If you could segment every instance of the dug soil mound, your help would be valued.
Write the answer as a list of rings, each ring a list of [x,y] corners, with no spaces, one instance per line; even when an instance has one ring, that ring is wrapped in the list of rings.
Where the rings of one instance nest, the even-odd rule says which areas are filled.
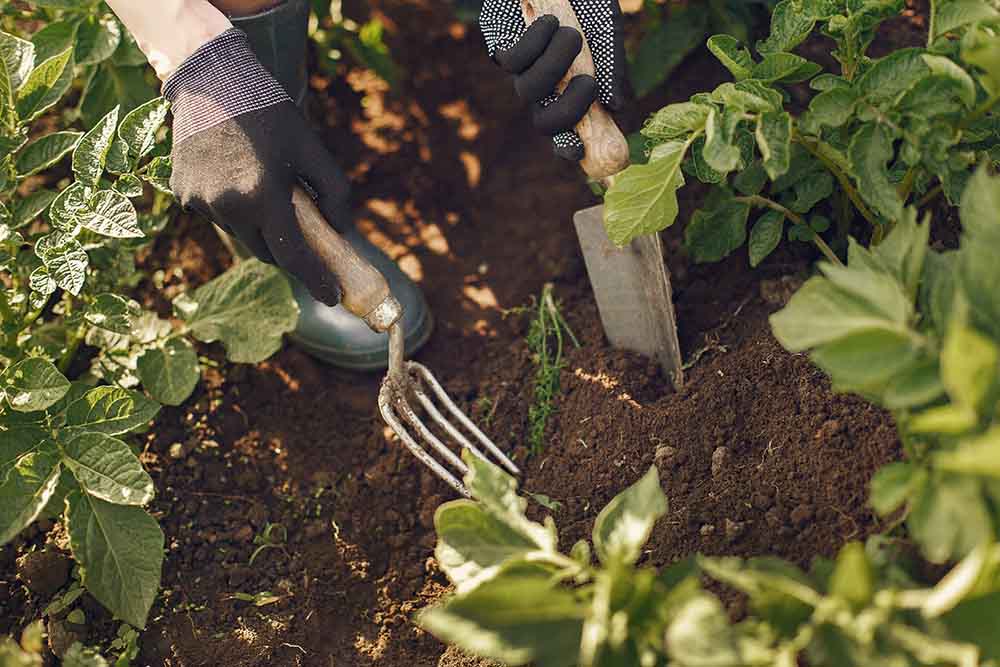
[[[388,25],[394,56],[409,67],[397,92],[358,69],[337,80],[314,76],[314,117],[326,118],[326,140],[350,169],[363,230],[422,284],[437,319],[436,333],[418,359],[436,371],[448,389],[525,468],[524,488],[550,497],[566,545],[588,534],[598,510],[655,462],[660,469],[671,512],[657,527],[645,558],[657,566],[697,552],[740,555],[773,554],[806,564],[814,554],[831,555],[847,540],[862,538],[879,526],[865,504],[867,483],[874,470],[900,453],[891,419],[859,399],[833,394],[826,379],[805,357],[785,353],[769,332],[767,317],[789,297],[808,259],[783,250],[754,272],[742,253],[718,265],[688,266],[674,229],[666,236],[688,374],[685,389],[672,395],[657,367],[644,358],[610,349],[604,340],[570,220],[573,211],[594,202],[573,167],[553,159],[546,142],[535,138],[506,80],[485,57],[477,31],[454,22],[443,3],[384,1],[372,3]],[[453,494],[409,456],[378,418],[375,398],[381,375],[335,371],[289,346],[270,361],[253,367],[229,365],[213,346],[203,346],[207,379],[183,408],[164,409],[144,441],[144,458],[158,485],[153,510],[166,530],[168,550],[162,594],[144,637],[141,664],[192,667],[366,666],[397,667],[470,664],[412,625],[413,614],[448,591],[433,558],[433,510]],[[528,321],[503,311],[526,303],[551,281],[582,347],[570,350],[561,377],[562,389],[542,453],[528,458],[525,443],[535,369],[524,338]],[[148,269],[181,268],[164,276],[168,292],[204,282],[228,264],[228,256],[206,224],[183,219],[144,261]],[[15,630],[40,615],[53,589],[31,591],[16,576],[15,557],[44,544],[56,551],[61,535],[42,528],[0,551],[0,633]],[[707,58],[697,57],[683,67],[671,87],[672,100],[724,77]],[[99,642],[112,625],[97,604],[88,604],[88,626],[75,629],[84,641]],[[656,100],[634,111],[633,124]],[[165,307],[149,289],[148,305]]]

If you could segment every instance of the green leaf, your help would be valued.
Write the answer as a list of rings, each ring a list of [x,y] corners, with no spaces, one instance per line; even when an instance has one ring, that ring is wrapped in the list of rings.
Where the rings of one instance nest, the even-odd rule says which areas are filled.
[[[191,395],[200,378],[197,355],[190,343],[182,338],[174,338],[166,341],[162,347],[148,349],[137,359],[137,371],[140,381],[153,398],[166,405],[180,405]]]
[[[1000,479],[1000,427],[993,427],[983,435],[961,442],[956,449],[937,453],[934,459],[935,466],[939,469],[969,475],[978,475],[996,478]]]
[[[941,353],[941,376],[945,387],[952,400],[976,410],[981,406],[997,382],[1000,353],[994,343],[964,324],[959,318],[955,318],[952,322],[944,341]]]
[[[687,136],[691,133],[704,129],[709,113],[713,110],[712,106],[688,102],[683,102],[669,105],[660,109],[647,120],[642,129],[642,135],[659,142],[664,142],[669,140]]]
[[[158,156],[152,159],[148,164],[142,178],[159,191],[169,195],[173,194],[171,189],[170,182],[172,174],[172,162],[170,158]]]
[[[143,193],[143,184],[139,177],[129,173],[125,173],[120,176],[114,184],[113,187],[116,191],[129,198],[140,197]]]
[[[953,61],[947,57],[925,54],[921,57],[932,73],[939,76],[955,82],[961,92],[960,98],[967,108],[971,108],[975,105],[976,95],[975,82],[969,73]],[[976,0],[976,4],[986,5]]]
[[[730,622],[727,614],[721,603],[712,595],[700,594],[689,600],[678,612],[666,631],[666,650],[676,664],[694,667],[734,667],[753,664],[750,657],[744,654],[744,647]]]
[[[864,608],[870,604],[875,592],[875,575],[866,554],[864,545],[859,542],[850,542],[842,547],[837,558],[835,568],[829,582],[829,591],[831,595],[846,601],[856,610]]]
[[[983,70],[984,74],[978,77],[979,81],[986,91],[995,96],[1000,93],[1000,40],[994,35],[982,30],[968,32],[962,42],[962,60]]]
[[[979,22],[994,22],[1000,19],[1000,13],[988,3],[981,0],[951,0],[947,2],[939,2],[934,17],[934,39],[968,25]]]
[[[894,157],[893,140],[890,130],[883,125],[867,124],[856,133],[851,142],[848,153],[852,171],[858,185],[859,192],[864,199],[881,214],[894,221],[902,217],[903,203],[894,184],[889,180],[888,163]]]
[[[113,190],[101,190],[88,200],[86,208],[77,212],[76,217],[81,226],[102,235],[113,238],[140,238],[144,235],[138,223],[138,214],[133,204],[125,195]]]
[[[191,295],[183,294],[174,301],[175,311],[187,324],[195,338],[204,342],[221,341],[225,346],[229,360],[241,363],[257,363],[269,357],[280,348],[283,334],[293,331],[298,321],[298,308],[286,278],[276,267],[254,260],[241,262],[222,275],[199,288]]]
[[[816,20],[798,8],[792,0],[783,0],[774,7],[771,19],[771,32],[767,39],[757,44],[757,51],[763,55],[779,52],[789,52],[804,41],[812,31]]]
[[[108,292],[97,296],[93,302],[88,306],[83,318],[89,323],[100,328],[119,334],[130,334],[132,329],[132,317],[138,312],[138,306],[123,297]]]
[[[18,177],[25,177],[47,169],[58,162],[67,153],[75,148],[83,133],[69,131],[65,131],[45,135],[39,139],[27,145],[18,155],[16,166]]]
[[[152,500],[154,493],[153,482],[127,444],[106,434],[94,432],[77,435],[63,445],[64,462],[74,475],[83,490],[89,495],[114,504],[123,505],[143,506]]]
[[[101,433],[108,435],[123,435],[143,426],[155,417],[160,408],[158,404],[139,393],[118,387],[105,386],[91,389],[68,405],[65,414],[65,424],[63,428],[73,432]]]
[[[711,36],[707,42],[707,49],[730,71],[737,81],[751,78],[751,71],[754,67],[754,62],[748,50],[734,37],[724,34]]]
[[[554,587],[543,577],[504,576],[487,582],[467,594],[451,598],[445,604],[430,608],[420,614],[417,621],[420,626],[445,642],[452,643],[474,654],[498,660],[510,665],[536,664],[540,667],[569,667],[577,663],[585,608],[569,590]]]
[[[624,246],[639,236],[657,232],[673,224],[679,212],[676,191],[685,183],[680,167],[690,143],[671,141],[656,147],[648,164],[631,166],[617,176],[612,186],[605,196],[605,224],[610,240],[618,246]]]
[[[741,246],[746,241],[746,227],[750,208],[748,204],[729,199],[709,209],[700,209],[694,213],[685,231],[685,246],[692,259],[699,263],[719,261]]]
[[[106,114],[116,107],[120,107],[122,114],[126,114],[146,102],[158,96],[158,90],[146,80],[147,67],[125,67],[113,66],[106,62],[97,66],[97,70],[86,86],[80,106],[81,113],[84,124],[89,127],[96,125]]]
[[[89,264],[89,259],[81,244],[70,235],[57,231],[42,237],[36,242],[35,251],[38,256],[43,262],[51,275],[58,285],[75,296],[80,293],[86,278],[86,271]]]
[[[895,376],[910,366],[918,356],[919,349],[909,334],[883,328],[856,332],[814,350],[811,358],[817,365],[831,376],[836,391],[879,392]]]
[[[597,555],[603,564],[634,564],[638,559],[656,521],[667,512],[667,499],[660,486],[659,476],[655,467],[651,467],[641,479],[613,499],[599,514],[594,525],[593,540]]]
[[[166,120],[169,105],[165,98],[160,97],[149,101],[128,113],[124,118],[118,131],[118,136],[128,147],[128,152],[130,160],[135,163],[152,151],[155,145],[157,132]]]
[[[783,234],[785,218],[784,214],[772,210],[764,213],[757,221],[751,230],[748,246],[751,267],[756,267],[777,248]]]
[[[835,128],[843,127],[853,116],[858,98],[857,93],[851,88],[835,88],[820,93],[811,100],[808,113],[802,122],[813,131],[817,133],[825,126]]]
[[[944,477],[924,485],[923,489],[912,504],[907,524],[913,537],[921,546],[925,557],[933,563],[942,563],[963,557],[979,545],[994,539],[993,523],[981,492],[980,486],[974,479],[967,477]]]
[[[759,160],[752,163],[752,164],[735,175],[732,180],[732,184],[735,189],[742,194],[747,196],[758,194],[762,191],[768,179],[767,174]]]
[[[74,20],[63,20],[49,23],[30,37],[35,49],[35,61],[41,63],[54,56],[62,53],[73,45],[75,41],[78,22]]]
[[[46,266],[39,266],[29,275],[29,286],[31,290],[43,296],[47,296],[55,292],[58,286],[49,274]]]
[[[763,165],[772,181],[787,172],[790,164],[791,148],[791,131],[792,123],[790,114],[783,112],[770,112],[761,114],[757,123],[756,136],[757,143],[763,158]]]
[[[90,65],[97,64],[111,57],[118,47],[121,39],[121,29],[117,21],[112,15],[105,15],[100,17],[90,16],[79,24],[76,40],[75,58],[78,65]]]
[[[49,432],[38,425],[32,424],[10,425],[0,431],[0,477],[0,484],[4,481],[9,471],[22,456],[38,450],[49,439]]]
[[[752,68],[750,78],[766,83],[797,83],[811,78],[822,70],[821,66],[794,54],[788,53],[774,52],[766,55],[763,60]]]
[[[17,92],[28,79],[36,61],[35,48],[32,43],[4,32],[0,32],[0,77],[4,82],[0,89],[6,88],[6,97],[0,100],[0,110],[5,107],[10,108],[13,104],[14,99],[12,95]]]
[[[954,639],[976,645],[982,652],[981,658],[984,662],[1000,660],[1000,633],[996,633],[996,619],[1000,613],[1000,592],[994,592],[964,601],[943,616],[942,620]]]
[[[1000,235],[1000,225],[995,217],[996,211],[1000,210],[1000,177],[991,176],[987,167],[984,165],[977,169],[964,191],[959,211],[964,232],[974,237],[988,237]]]
[[[78,226],[77,214],[85,208],[91,191],[81,183],[75,181],[70,186],[59,192],[52,202],[49,211],[49,218],[54,227],[61,230],[75,233]]]
[[[6,544],[39,516],[58,484],[60,469],[58,456],[49,450],[24,455],[10,471],[0,487],[0,545]]]
[[[81,139],[73,155],[73,171],[78,181],[86,186],[97,187],[104,170],[108,153],[115,135],[119,114],[119,107],[115,107]]]
[[[924,273],[924,267],[927,256],[930,231],[930,225],[928,221],[922,225],[917,223],[916,212],[912,209],[908,209],[885,239],[871,251],[873,256],[886,268],[891,272],[904,287],[908,296],[912,300],[916,298],[920,281]]]
[[[33,357],[21,361],[7,368],[0,376],[0,388],[11,408],[19,412],[29,412],[43,410],[54,404],[66,394],[70,387],[70,383],[54,365],[43,358]]]
[[[50,58],[35,68],[18,92],[16,107],[18,115],[22,121],[32,121],[62,98],[72,83],[74,66],[72,48],[64,51]]]
[[[787,207],[797,213],[807,213],[815,206],[832,195],[834,186],[833,176],[829,172],[824,170],[810,173],[794,185],[792,196],[786,202]],[[813,227],[814,231],[822,231]],[[812,240],[812,234],[807,240]]]
[[[897,50],[877,61],[857,79],[856,89],[875,104],[879,104],[893,100],[901,93],[910,88],[920,80],[930,75],[931,71],[924,59],[924,50],[915,48]]]
[[[735,83],[729,82],[721,84],[711,94],[711,99],[716,102],[725,106],[728,112],[741,111],[755,113],[759,113],[782,110],[783,100],[781,93],[760,82],[749,80]]]
[[[880,516],[886,516],[897,510],[917,492],[927,480],[927,475],[925,470],[907,462],[894,462],[884,466],[875,473],[870,482],[870,504]]]
[[[73,554],[80,566],[82,583],[91,594],[117,617],[138,628],[144,628],[151,607],[159,588],[163,557],[164,537],[156,521],[140,507],[116,505],[76,492],[67,497],[69,537]]]
[[[26,225],[34,220],[45,211],[58,194],[50,190],[43,189],[38,190],[23,198],[18,200],[13,211],[13,220],[12,229],[17,229]]]
[[[108,663],[106,659],[98,653],[96,649],[85,647],[77,641],[68,648],[62,659],[62,667],[108,667]]]

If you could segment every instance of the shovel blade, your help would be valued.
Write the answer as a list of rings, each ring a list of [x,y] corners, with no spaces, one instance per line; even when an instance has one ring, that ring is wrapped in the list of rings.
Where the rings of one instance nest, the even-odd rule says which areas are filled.
[[[683,384],[682,360],[678,341],[676,319],[669,276],[664,262],[662,242],[658,234],[644,235],[620,249],[608,237],[604,224],[603,206],[596,206],[576,212],[574,222],[606,336],[613,347],[643,354],[657,360],[676,389]]]

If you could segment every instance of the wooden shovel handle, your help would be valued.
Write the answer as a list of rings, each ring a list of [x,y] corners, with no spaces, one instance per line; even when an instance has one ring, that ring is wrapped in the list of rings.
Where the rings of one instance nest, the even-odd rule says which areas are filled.
[[[580,165],[591,179],[602,182],[625,169],[629,164],[629,148],[625,138],[613,119],[599,102],[595,101],[587,113],[575,128],[585,146],[585,156]],[[522,11],[526,25],[530,25],[537,17],[548,14],[554,15],[562,26],[572,27],[584,35],[583,31],[569,0],[521,0]],[[595,76],[595,67],[590,47],[584,37],[582,50],[571,66],[566,76],[557,87],[561,93],[572,78],[578,75]]]
[[[342,289],[342,305],[351,313],[363,319],[375,330],[384,331],[402,315],[401,309],[391,294],[387,281],[380,272],[356,252],[352,246],[331,227],[317,207],[311,196],[299,187],[293,190],[292,202],[305,242],[337,279]]]

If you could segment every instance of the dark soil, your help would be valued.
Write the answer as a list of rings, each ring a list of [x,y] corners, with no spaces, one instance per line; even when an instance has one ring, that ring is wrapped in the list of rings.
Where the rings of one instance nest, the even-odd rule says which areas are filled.
[[[509,84],[485,57],[477,31],[454,22],[444,4],[385,0],[373,3],[389,26],[392,52],[409,67],[402,90],[391,95],[378,80],[358,68],[337,79],[314,76],[314,116],[327,118],[326,140],[351,170],[363,230],[422,284],[437,318],[437,332],[420,357],[502,445],[525,462],[524,487],[562,503],[554,514],[566,545],[588,534],[599,509],[656,462],[671,506],[649,544],[648,562],[660,566],[692,553],[781,556],[803,565],[879,528],[865,502],[867,481],[876,468],[900,454],[890,416],[855,398],[833,394],[825,377],[802,356],[787,354],[771,336],[767,320],[799,283],[809,258],[784,249],[753,272],[743,252],[718,265],[690,266],[680,250],[680,224],[666,235],[685,357],[691,365],[685,390],[671,395],[658,368],[644,358],[610,349],[603,337],[570,220],[573,211],[593,202],[575,169],[552,158],[546,142],[535,138]],[[259,366],[230,366],[213,345],[201,352],[219,362],[184,408],[164,409],[141,446],[159,491],[153,510],[168,536],[162,594],[143,639],[143,666],[423,666],[469,664],[411,624],[413,614],[448,590],[433,558],[433,512],[451,494],[400,446],[377,416],[375,398],[381,375],[343,372],[319,364],[291,346]],[[582,347],[569,351],[560,397],[542,455],[526,458],[527,419],[534,369],[524,338],[528,322],[503,311],[527,302],[551,281]],[[228,257],[208,225],[183,219],[145,261],[148,268],[181,267],[168,281],[167,294],[208,280],[228,264]],[[64,546],[57,527],[44,525],[0,552],[0,634],[34,620],[50,599],[51,580],[30,591],[16,576],[15,558],[33,548]],[[725,78],[709,58],[697,55],[680,70],[668,92],[634,110],[633,126],[649,109]],[[89,626],[73,629],[91,643],[107,638],[111,619],[85,597]],[[270,603],[259,607],[234,595],[272,593]],[[268,525],[275,544],[252,557]],[[146,288],[148,304],[166,310],[167,302]]]

